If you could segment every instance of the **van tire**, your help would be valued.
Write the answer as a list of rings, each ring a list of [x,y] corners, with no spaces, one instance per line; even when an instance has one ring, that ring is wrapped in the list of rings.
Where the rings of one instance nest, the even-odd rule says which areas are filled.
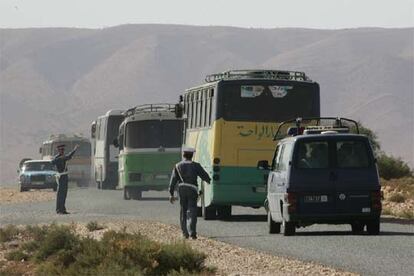
[[[217,209],[217,214],[219,218],[219,219],[226,220],[231,218],[232,206],[230,205],[226,206],[218,206]]]
[[[292,222],[288,222],[284,220],[282,224],[283,231],[283,235],[286,236],[291,236],[295,235],[296,227],[294,223]]]
[[[351,224],[352,232],[353,235],[359,235],[363,234],[364,228],[365,225],[363,223],[357,222],[355,222]]]
[[[281,223],[276,223],[278,222],[273,221],[270,211],[268,211],[267,214],[268,230],[269,234],[279,234],[281,231]]]
[[[367,222],[367,231],[369,235],[379,235],[380,233],[380,219],[378,218],[374,220],[372,220]]]

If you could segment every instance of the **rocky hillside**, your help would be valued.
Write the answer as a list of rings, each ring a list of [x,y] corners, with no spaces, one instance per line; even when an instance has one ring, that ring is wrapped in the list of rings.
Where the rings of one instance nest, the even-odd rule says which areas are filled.
[[[124,108],[143,103],[176,101],[178,96],[185,88],[200,83],[206,74],[233,68],[268,68],[302,70],[321,85],[322,115],[341,115],[358,119],[378,133],[383,149],[414,164],[414,79],[414,62],[413,29],[382,29],[370,28],[337,30],[283,29],[248,29],[224,27],[202,27],[167,25],[125,25],[104,29],[79,29],[57,28],[33,29],[0,29],[0,116],[1,130],[0,153],[1,183],[15,183],[17,162],[23,157],[37,157],[40,142],[51,133],[64,132],[82,132],[87,134],[90,122],[108,109]]]

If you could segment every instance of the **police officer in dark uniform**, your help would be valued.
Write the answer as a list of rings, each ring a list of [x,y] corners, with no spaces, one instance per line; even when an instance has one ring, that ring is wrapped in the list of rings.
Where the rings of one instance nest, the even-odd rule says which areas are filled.
[[[57,146],[58,154],[51,160],[52,164],[56,166],[58,172],[57,176],[58,188],[57,194],[56,211],[59,214],[69,214],[66,209],[65,204],[67,194],[68,186],[68,178],[67,161],[70,160],[75,153],[79,146],[80,145],[76,145],[72,151],[69,154],[65,155],[65,145],[62,144]]]
[[[190,235],[192,239],[197,239],[196,227],[197,219],[197,200],[198,196],[197,177],[200,177],[204,182],[210,183],[210,178],[208,174],[199,163],[192,161],[193,155],[196,149],[187,147],[183,149],[183,154],[184,160],[176,164],[172,172],[169,189],[170,195],[169,199],[172,204],[175,201],[174,192],[176,184],[178,183],[178,190],[180,201],[180,223],[184,238],[188,239]],[[187,226],[187,212],[189,212],[190,227],[189,232]]]

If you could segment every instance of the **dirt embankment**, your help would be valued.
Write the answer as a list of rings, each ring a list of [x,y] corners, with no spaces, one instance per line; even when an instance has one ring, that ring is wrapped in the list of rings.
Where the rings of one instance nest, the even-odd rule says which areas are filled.
[[[17,188],[0,188],[0,205],[2,204],[23,203],[28,202],[32,202],[49,201],[55,199],[55,192],[51,191],[50,189],[46,190],[32,190],[24,192],[20,192]]]
[[[204,237],[200,237],[196,240],[189,240],[183,241],[194,249],[207,255],[205,265],[216,268],[215,275],[356,275],[356,274],[335,269],[318,264],[300,261],[272,255],[232,245]],[[148,237],[153,240],[163,243],[182,243],[181,231],[176,226],[168,225],[156,222],[140,221],[113,221],[104,223],[97,223],[102,229],[90,231],[86,224],[70,224],[80,236],[87,237],[100,240],[105,232],[109,230],[122,231],[133,233],[139,233]],[[7,261],[4,253],[9,252],[18,246],[19,241],[13,240],[8,243],[0,244],[0,262],[7,267],[26,275],[34,275],[35,266],[29,261]]]

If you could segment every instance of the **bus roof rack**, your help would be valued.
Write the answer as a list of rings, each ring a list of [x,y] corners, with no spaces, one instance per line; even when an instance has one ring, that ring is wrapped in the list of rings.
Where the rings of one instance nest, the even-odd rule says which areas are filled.
[[[175,104],[157,103],[159,104],[146,104],[137,106],[129,109],[124,112],[125,117],[126,116],[131,116],[135,114],[149,113],[154,112],[161,112],[165,111],[170,112],[175,112]]]
[[[205,80],[207,83],[212,82],[223,80],[229,80],[250,79],[260,79],[283,80],[288,80],[308,82],[312,82],[312,80],[308,78],[304,72],[293,71],[273,70],[262,70],[230,70],[220,73],[212,74],[206,76]]]
[[[326,132],[348,133],[352,131],[358,134],[360,133],[358,123],[354,120],[346,118],[336,117],[308,117],[302,118],[298,117],[300,118],[291,119],[283,122],[279,125],[273,140],[277,140],[282,139],[288,136],[294,136],[304,134],[320,134]],[[288,130],[283,133],[282,134],[282,130],[285,126]]]

